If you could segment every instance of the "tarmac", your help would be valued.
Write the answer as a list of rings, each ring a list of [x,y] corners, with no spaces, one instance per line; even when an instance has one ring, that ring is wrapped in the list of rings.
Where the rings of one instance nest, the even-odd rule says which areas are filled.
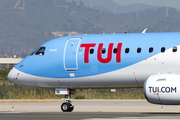
[[[70,113],[63,113],[60,108],[61,104],[65,101],[63,100],[50,99],[46,100],[28,100],[24,99],[26,100],[0,100],[0,118],[4,120],[8,120],[13,118],[13,120],[26,118],[26,120],[32,119],[45,120],[51,119],[51,120],[55,119],[70,120],[103,120],[134,119],[158,119],[156,120],[165,119],[179,119],[180,117],[180,106],[178,105],[174,106],[166,105],[156,105],[148,103],[146,100],[101,100],[97,99],[91,100],[81,100],[73,99],[72,101],[74,106],[74,111]]]
[[[75,100],[70,100],[72,101],[74,106],[74,111],[72,112],[139,112],[144,113],[159,112],[178,113],[180,113],[180,106],[178,105],[157,105],[149,103],[145,100],[128,100],[130,99],[124,100],[101,100],[97,99],[89,100],[73,99]],[[29,100],[23,99],[25,100],[20,99],[22,100],[0,100],[0,112],[61,112],[60,107],[63,102],[66,102],[63,100],[53,99],[41,100],[37,100],[31,99],[33,100]]]

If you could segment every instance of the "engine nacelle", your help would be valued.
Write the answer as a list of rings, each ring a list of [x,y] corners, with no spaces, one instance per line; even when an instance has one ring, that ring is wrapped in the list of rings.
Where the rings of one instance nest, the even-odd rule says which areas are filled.
[[[175,105],[180,105],[180,75],[174,74],[156,74],[158,75],[153,75],[151,76],[145,81],[144,86],[144,93],[147,100],[148,101],[151,103],[158,104]]]

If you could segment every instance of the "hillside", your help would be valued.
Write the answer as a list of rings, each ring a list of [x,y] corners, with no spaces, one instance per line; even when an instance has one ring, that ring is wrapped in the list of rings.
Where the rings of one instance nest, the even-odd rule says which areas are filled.
[[[74,1],[78,4],[82,3],[87,7],[89,7],[96,10],[107,13],[112,13],[116,14],[123,13],[136,12],[148,9],[155,9],[159,7],[157,6],[152,6],[138,3],[129,5],[126,5],[124,6],[116,4],[113,0],[65,0],[69,2]]]
[[[41,44],[55,37],[52,33],[59,31],[69,32],[74,31],[80,33],[86,33],[90,34],[95,33],[121,33],[125,31],[132,32],[141,32],[144,28],[148,28],[148,32],[165,32],[180,31],[179,23],[180,19],[180,12],[172,8],[168,8],[168,15],[166,15],[166,8],[150,9],[138,12],[140,13],[133,12],[121,14],[114,14],[101,12],[84,6],[83,4],[77,4],[74,2],[66,2],[63,0],[24,0],[24,4],[22,0],[0,0],[0,18],[0,33],[0,54],[4,56],[6,54],[19,54],[17,55],[29,54],[32,50],[36,48]]]

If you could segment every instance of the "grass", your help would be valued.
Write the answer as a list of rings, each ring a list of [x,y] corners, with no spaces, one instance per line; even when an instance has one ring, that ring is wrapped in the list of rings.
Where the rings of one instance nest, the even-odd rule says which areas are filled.
[[[145,99],[144,96],[142,88],[135,89],[131,89],[127,88],[129,89],[117,89],[116,92],[110,92],[110,89],[91,89],[81,90],[83,91],[78,90],[75,92],[77,92],[75,96],[77,97],[78,95],[80,98],[91,99]]]
[[[54,89],[35,88],[27,87],[18,85],[14,85],[4,84],[0,86],[0,99],[59,99],[65,97],[62,95],[55,95],[54,90]],[[87,89],[83,90],[76,90],[76,94],[71,96],[72,99],[144,99],[143,90],[141,89],[117,89],[115,93],[111,93],[109,89]]]

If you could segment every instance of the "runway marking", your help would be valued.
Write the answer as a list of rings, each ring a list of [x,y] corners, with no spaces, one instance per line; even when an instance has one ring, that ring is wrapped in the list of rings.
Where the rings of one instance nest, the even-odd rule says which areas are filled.
[[[123,117],[121,118],[92,118],[82,119],[85,120],[150,120],[153,118],[147,117],[144,118],[140,117],[129,117],[125,118]],[[170,120],[165,118],[160,119],[162,118],[155,119],[157,118],[153,119],[154,120]],[[178,119],[172,119],[175,120],[180,120]]]
[[[66,100],[33,100],[31,101],[0,101],[0,103],[26,103],[39,102],[64,102]]]
[[[170,113],[168,114],[175,113],[180,113],[180,111],[169,111],[164,110],[160,111],[147,111],[147,113],[161,113],[159,114],[164,113]]]

